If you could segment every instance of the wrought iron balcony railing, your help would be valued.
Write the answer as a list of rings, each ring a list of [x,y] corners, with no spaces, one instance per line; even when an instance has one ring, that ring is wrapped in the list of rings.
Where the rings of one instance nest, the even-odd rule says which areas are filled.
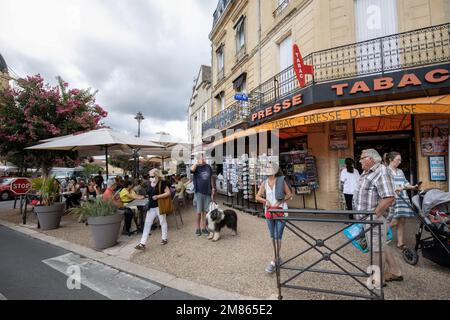
[[[450,61],[450,23],[430,27],[343,46],[312,53],[304,58],[304,63],[314,65],[314,77],[307,77],[307,85],[348,78],[352,78],[374,74],[382,74],[401,69],[431,65],[443,62]],[[299,88],[293,66],[290,66],[251,91],[249,97],[257,97],[258,101],[250,104],[250,111],[258,109],[292,94]],[[226,109],[213,118],[204,123],[203,132],[212,127],[222,130],[230,126],[229,123],[235,124],[249,120],[243,117],[236,117],[239,113],[237,109],[238,103]],[[229,115],[232,119],[226,120]]]
[[[284,0],[284,1],[279,4],[279,5],[273,13],[273,17],[276,17],[280,15],[288,5],[290,2],[290,0]]]
[[[314,77],[307,78],[307,85],[329,81],[380,73],[381,74],[400,69],[436,64],[441,62],[450,61],[450,23],[447,24],[416,30],[334,48],[312,53],[304,58],[304,63],[314,65]],[[293,65],[261,84],[251,92],[251,96],[257,94],[260,98],[259,106],[270,103],[289,95],[298,89],[297,80],[293,67]],[[258,104],[252,106],[257,109]]]
[[[249,114],[250,110],[248,102],[243,102],[239,101],[224,110],[208,120],[202,124],[202,128],[203,136],[209,129],[214,129],[223,130],[229,128],[238,124],[248,119]]]

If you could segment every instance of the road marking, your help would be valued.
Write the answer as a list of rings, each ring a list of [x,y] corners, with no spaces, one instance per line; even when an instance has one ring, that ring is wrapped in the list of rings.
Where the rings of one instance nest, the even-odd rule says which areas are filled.
[[[150,282],[100,263],[91,259],[83,258],[72,253],[49,259],[43,260],[44,263],[56,270],[68,276],[68,268],[72,266],[79,266],[81,273],[81,284],[103,295],[112,300],[143,300],[161,289],[162,288]]]
[[[7,298],[3,295],[0,293],[0,301],[3,300],[7,300]]]

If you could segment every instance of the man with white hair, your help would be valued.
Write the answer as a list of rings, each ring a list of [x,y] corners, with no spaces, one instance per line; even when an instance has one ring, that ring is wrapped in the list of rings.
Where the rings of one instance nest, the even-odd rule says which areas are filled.
[[[386,219],[389,207],[395,202],[395,190],[392,176],[385,166],[381,163],[382,159],[378,152],[373,149],[362,150],[360,162],[364,171],[358,180],[358,184],[353,198],[355,211],[374,211],[376,215],[373,219],[383,222],[381,229],[381,253],[386,272],[384,274],[384,279],[386,282],[393,281],[402,281],[403,277],[399,266],[392,253],[386,245],[387,220]],[[373,229],[373,239],[370,239],[370,233],[367,234],[369,241],[373,241],[373,252],[380,253],[378,226]],[[375,261],[380,261],[376,258]]]

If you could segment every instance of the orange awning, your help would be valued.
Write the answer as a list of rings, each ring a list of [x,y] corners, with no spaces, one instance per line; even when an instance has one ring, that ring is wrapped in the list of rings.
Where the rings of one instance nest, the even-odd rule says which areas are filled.
[[[444,95],[442,96],[427,97],[403,100],[399,100],[361,104],[348,106],[317,109],[302,113],[286,118],[265,123],[243,131],[239,131],[229,136],[214,142],[211,148],[229,141],[262,132],[273,130],[330,122],[364,118],[402,115],[425,114],[450,114],[450,95]]]

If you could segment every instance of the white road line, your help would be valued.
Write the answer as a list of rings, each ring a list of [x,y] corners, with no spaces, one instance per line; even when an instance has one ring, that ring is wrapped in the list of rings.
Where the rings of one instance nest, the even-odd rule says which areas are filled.
[[[0,293],[0,301],[3,300],[7,300],[7,298],[3,295]]]
[[[72,253],[45,260],[43,262],[58,271],[69,276],[68,272],[68,268],[72,266],[79,266],[81,274],[81,284],[103,295],[112,300],[142,300],[153,294],[162,288],[150,282],[100,263],[91,259],[82,258]]]

